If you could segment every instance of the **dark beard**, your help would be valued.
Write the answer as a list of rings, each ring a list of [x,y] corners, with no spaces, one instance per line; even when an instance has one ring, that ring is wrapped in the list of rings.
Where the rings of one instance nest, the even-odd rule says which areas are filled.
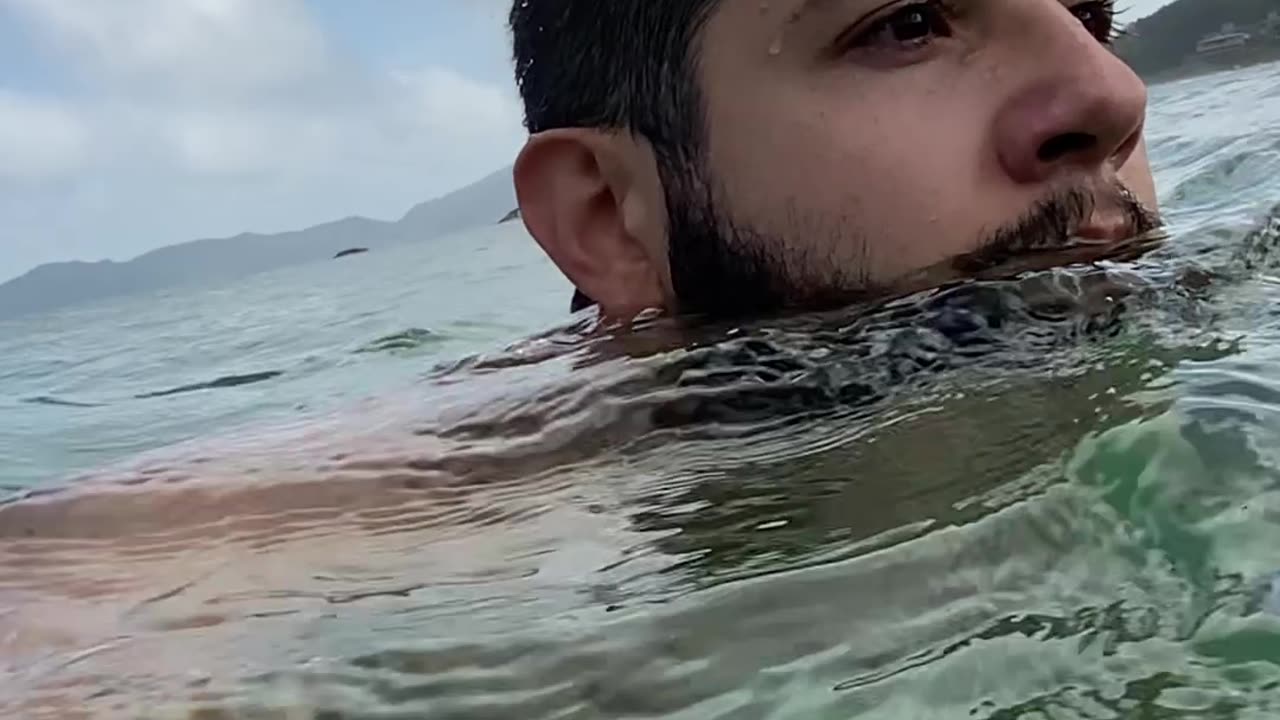
[[[722,212],[710,184],[700,172],[688,171],[676,177],[668,173],[664,183],[668,213],[668,260],[680,314],[719,318],[768,315],[789,308],[824,309],[863,301],[878,294],[867,275],[865,261],[851,271],[835,262],[829,263],[826,275],[818,278],[809,268],[821,265],[780,238],[733,221],[728,213]],[[867,242],[844,233],[834,242],[858,241],[865,257]]]
[[[666,177],[670,271],[681,314],[720,318],[766,315],[789,309],[822,310],[862,302],[901,290],[926,289],[877,286],[868,273],[868,240],[842,228],[832,243],[857,242],[863,261],[850,270],[832,261],[821,275],[812,268],[823,266],[777,237],[736,222],[717,203],[711,183],[705,181],[703,173],[694,171]],[[974,251],[945,262],[948,273],[930,273],[945,281],[992,270],[1016,258],[1071,248],[1075,229],[1089,218],[1098,198],[1086,190],[1072,189],[1049,196],[1018,220],[989,233]],[[1159,227],[1159,220],[1128,189],[1117,183],[1106,198],[1123,213],[1132,235],[1146,234]]]
[[[895,288],[875,285],[868,276],[867,240],[842,231],[832,242],[858,242],[864,262],[851,270],[832,262],[826,275],[816,276],[812,269],[816,264],[779,238],[733,221],[720,207],[710,184],[696,168],[662,172],[668,215],[668,260],[680,314],[719,318],[767,315],[788,309],[820,310],[853,304],[888,295],[896,290],[919,290],[925,287]],[[1070,248],[1074,230],[1089,217],[1098,198],[1090,192],[1076,188],[1057,193],[1036,204],[1023,217],[988,234],[976,249],[933,267],[920,269],[915,275],[935,284],[990,272],[1019,258]],[[1161,227],[1160,219],[1118,182],[1108,192],[1110,202],[1124,214],[1131,235],[1141,236]],[[595,305],[594,300],[576,290],[571,305],[573,312]]]

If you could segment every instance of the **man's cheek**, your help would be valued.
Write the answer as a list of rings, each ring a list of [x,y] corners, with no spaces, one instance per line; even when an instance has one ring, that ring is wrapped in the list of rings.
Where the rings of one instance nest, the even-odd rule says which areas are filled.
[[[1144,138],[1118,173],[1120,179],[1148,208],[1157,209],[1157,197],[1155,184],[1148,158]]]

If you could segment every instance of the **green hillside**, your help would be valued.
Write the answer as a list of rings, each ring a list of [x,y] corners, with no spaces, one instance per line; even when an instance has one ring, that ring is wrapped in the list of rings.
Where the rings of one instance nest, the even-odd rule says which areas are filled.
[[[1178,0],[1147,17],[1138,20],[1127,27],[1128,34],[1116,42],[1117,52],[1138,72],[1147,77],[1160,77],[1265,61],[1280,57],[1280,0]],[[1220,32],[1225,28],[1246,32],[1254,36],[1249,47],[1241,51],[1211,58],[1197,56],[1196,45],[1202,38]],[[1269,13],[1278,13],[1269,21]]]

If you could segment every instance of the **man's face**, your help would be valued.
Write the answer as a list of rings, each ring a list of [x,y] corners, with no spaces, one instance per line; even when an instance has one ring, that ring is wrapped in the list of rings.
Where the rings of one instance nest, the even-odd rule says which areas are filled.
[[[845,295],[909,285],[922,271],[977,252],[1052,247],[1076,237],[1093,242],[1117,241],[1150,229],[1155,220],[1138,206],[1155,207],[1154,188],[1142,142],[1146,97],[1143,84],[1105,45],[1111,31],[1109,3],[1072,0],[722,0],[701,35],[698,77],[705,106],[707,162],[689,187],[667,187],[672,266],[661,280],[674,304],[700,309],[689,293],[733,291],[717,284],[767,282],[783,302]],[[721,246],[713,253],[698,245],[711,239]]]

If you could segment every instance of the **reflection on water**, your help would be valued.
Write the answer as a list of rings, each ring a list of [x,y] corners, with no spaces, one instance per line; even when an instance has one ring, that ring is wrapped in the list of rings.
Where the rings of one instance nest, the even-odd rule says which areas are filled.
[[[868,308],[693,329],[657,319],[635,329],[593,328],[587,319],[497,352],[427,369],[411,391],[332,416],[193,440],[54,488],[29,489],[0,508],[0,710],[12,717],[383,718],[816,717],[949,718],[1271,718],[1280,705],[1280,442],[1280,284],[1274,280],[1280,227],[1276,212],[1248,228],[1217,231],[1184,222],[1167,246],[1142,258],[965,283]],[[446,336],[415,330],[388,334],[348,355],[410,354]],[[269,386],[272,382],[205,384],[221,393]]]
[[[842,716],[878,710],[885,717],[949,716],[1020,717],[1020,713],[1157,708],[1181,688],[1210,703],[1214,686],[1236,700],[1247,691],[1205,658],[1250,651],[1247,638],[1273,631],[1255,618],[1275,568],[1232,561],[1218,532],[1258,533],[1230,504],[1245,496],[1266,513],[1259,455],[1244,450],[1276,398],[1213,309],[1222,298],[1169,263],[1048,271],[1013,280],[963,284],[874,308],[694,330],[665,322],[604,336],[567,330],[438,372],[412,404],[297,429],[289,436],[231,438],[140,461],[67,490],[37,494],[0,508],[0,580],[9,686],[20,710],[90,706],[127,715],[168,702],[203,716],[413,717]],[[1254,683],[1276,680],[1260,665]],[[1203,275],[1229,277],[1229,264]]]

